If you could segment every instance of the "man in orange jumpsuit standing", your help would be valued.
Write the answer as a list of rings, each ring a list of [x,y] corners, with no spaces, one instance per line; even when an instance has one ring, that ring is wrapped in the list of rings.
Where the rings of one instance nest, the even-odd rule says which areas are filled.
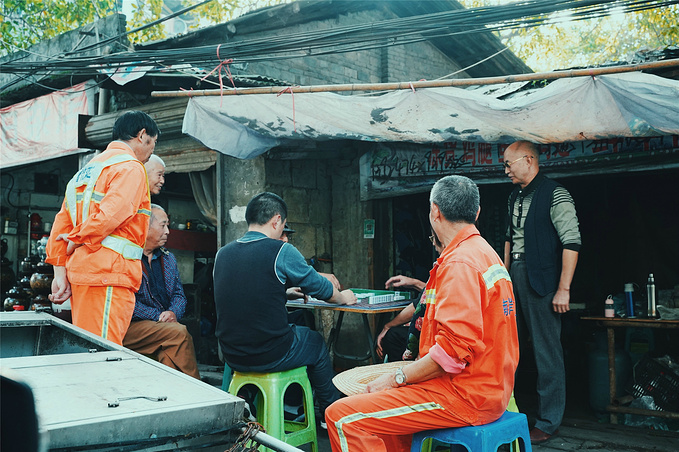
[[[62,208],[55,218],[47,247],[47,262],[55,267],[50,300],[59,305],[71,297],[73,324],[113,342],[121,344],[131,320],[135,303],[135,293],[140,286],[142,275],[141,258],[149,224],[150,212],[150,199],[147,175],[143,165],[152,155],[160,131],[154,120],[144,112],[130,111],[119,117],[113,126],[113,140],[104,152],[96,156],[75,175],[68,184]]]
[[[430,273],[423,302],[426,306],[419,344],[419,359],[390,374],[383,375],[367,385],[366,393],[343,398],[332,404],[325,412],[332,451],[363,451],[380,452],[409,451],[413,433],[423,430],[485,424],[495,421],[505,412],[512,393],[519,354],[513,291],[510,277],[497,253],[480,235],[474,224],[480,210],[479,188],[469,179],[462,176],[447,176],[438,181],[431,191],[429,217],[432,229],[444,248]]]

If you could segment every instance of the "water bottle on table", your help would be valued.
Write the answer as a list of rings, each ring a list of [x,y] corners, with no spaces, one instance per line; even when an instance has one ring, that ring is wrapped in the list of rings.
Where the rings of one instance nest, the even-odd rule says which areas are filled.
[[[624,285],[625,299],[626,313],[628,318],[635,318],[634,308],[634,304],[633,295],[634,290],[633,283],[627,283]]]

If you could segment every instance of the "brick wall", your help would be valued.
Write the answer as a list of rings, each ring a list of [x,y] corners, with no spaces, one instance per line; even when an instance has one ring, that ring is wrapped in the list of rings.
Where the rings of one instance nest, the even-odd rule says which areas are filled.
[[[298,85],[338,84],[391,82],[438,78],[458,70],[458,66],[435,47],[427,42],[405,45],[392,45],[385,48],[313,57],[295,58],[293,54],[288,59],[250,63],[246,70],[233,71],[238,74],[257,74],[264,75]],[[380,10],[372,10],[367,12],[353,13],[341,16],[337,19],[321,21],[287,28],[281,33],[290,34],[308,31],[329,30],[333,28],[394,18],[390,13]],[[274,38],[277,33],[270,32],[262,35]],[[383,52],[387,53],[386,66],[384,68]]]

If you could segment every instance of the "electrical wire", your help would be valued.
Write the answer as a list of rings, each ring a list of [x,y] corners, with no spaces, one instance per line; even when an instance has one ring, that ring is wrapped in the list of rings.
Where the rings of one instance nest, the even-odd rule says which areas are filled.
[[[497,56],[510,48],[505,47],[493,54],[464,68],[458,70],[454,72],[435,79],[433,80],[440,80],[449,78],[456,75],[467,71],[472,68],[485,62]]]
[[[2,191],[7,190],[6,199],[7,204],[11,207],[16,208],[20,207],[11,202],[10,197],[11,194],[14,187],[15,180],[13,175],[12,174],[5,171],[3,171],[1,175],[3,177],[7,176],[7,177],[11,178],[9,187],[2,186]]]
[[[432,39],[442,39],[460,35],[539,26],[544,24],[566,20],[576,21],[602,17],[621,11],[625,13],[661,8],[679,3],[679,0],[527,0],[514,3],[490,7],[453,10],[423,15],[358,24],[328,29],[228,41],[223,44],[183,48],[125,51],[101,56],[73,56],[38,61],[14,60],[0,64],[0,72],[16,74],[26,73],[41,74],[52,72],[67,72],[79,75],[96,75],[103,69],[127,68],[133,73],[136,66],[158,66],[144,72],[158,72],[174,65],[184,64],[213,67],[228,58],[235,62],[257,62],[369,50],[396,45],[404,45]],[[551,14],[568,10],[568,17],[554,19]],[[99,43],[111,42],[112,37]]]

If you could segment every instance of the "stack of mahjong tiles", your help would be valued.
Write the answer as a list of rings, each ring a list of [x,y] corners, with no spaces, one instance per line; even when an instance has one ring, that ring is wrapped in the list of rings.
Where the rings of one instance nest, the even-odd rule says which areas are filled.
[[[352,292],[356,295],[359,303],[366,302],[369,304],[376,304],[410,300],[410,292],[406,291],[391,291],[381,290],[359,289],[355,289],[351,288]]]

